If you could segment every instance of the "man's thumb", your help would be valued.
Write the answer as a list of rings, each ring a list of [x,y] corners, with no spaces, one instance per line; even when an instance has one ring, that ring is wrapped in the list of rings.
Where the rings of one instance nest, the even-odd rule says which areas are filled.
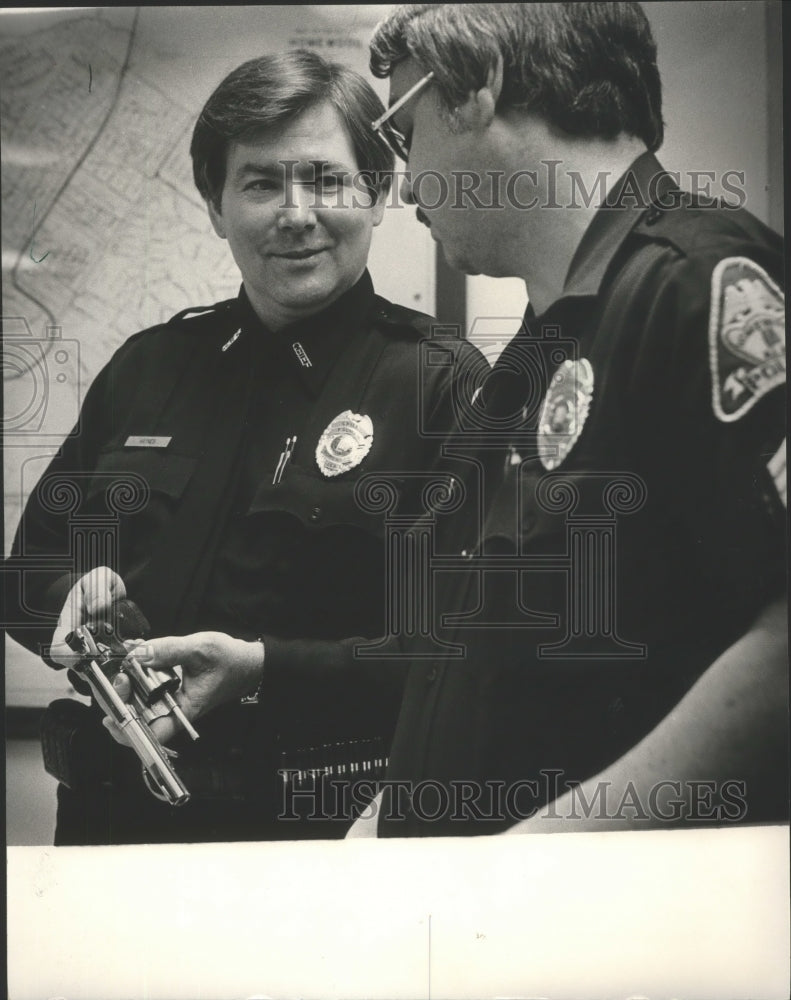
[[[126,593],[125,585],[121,577],[114,571],[105,565],[91,571],[83,581],[84,602],[89,617],[94,618],[99,616],[107,611],[114,601],[125,597]]]
[[[186,637],[162,637],[145,641],[130,650],[128,655],[135,658],[139,663],[147,667],[164,668],[180,664],[189,655],[190,649]]]

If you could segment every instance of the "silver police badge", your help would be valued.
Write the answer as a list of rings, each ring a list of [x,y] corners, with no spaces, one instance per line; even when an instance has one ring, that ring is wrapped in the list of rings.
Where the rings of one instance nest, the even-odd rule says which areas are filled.
[[[567,360],[562,363],[553,376],[543,404],[538,426],[538,446],[540,459],[544,467],[551,471],[561,465],[579,437],[589,412],[594,386],[593,368],[588,360],[582,359],[576,361]]]
[[[337,476],[360,464],[370,450],[373,440],[373,426],[370,416],[355,414],[347,410],[334,418],[321,435],[316,450],[316,460],[322,474],[328,477]]]

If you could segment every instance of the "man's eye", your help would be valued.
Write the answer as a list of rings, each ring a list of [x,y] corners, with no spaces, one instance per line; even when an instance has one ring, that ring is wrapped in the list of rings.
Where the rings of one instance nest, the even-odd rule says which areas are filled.
[[[337,174],[323,174],[316,178],[315,185],[317,189],[324,190],[334,190],[343,185],[345,176]]]
[[[247,183],[244,189],[247,190],[263,192],[270,192],[276,190],[277,186],[276,182],[270,179],[258,178]]]

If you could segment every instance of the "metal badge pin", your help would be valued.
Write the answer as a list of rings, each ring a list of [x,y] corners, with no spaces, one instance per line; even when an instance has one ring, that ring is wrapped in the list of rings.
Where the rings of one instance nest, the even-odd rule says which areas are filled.
[[[347,409],[332,420],[320,437],[315,453],[318,466],[324,476],[333,477],[343,473],[360,464],[370,450],[373,442],[373,425],[369,416],[356,414]]]
[[[584,358],[577,361],[567,360],[562,363],[554,374],[545,398],[538,424],[538,451],[543,466],[550,471],[560,466],[580,436],[589,412],[594,388],[594,374],[590,362]]]

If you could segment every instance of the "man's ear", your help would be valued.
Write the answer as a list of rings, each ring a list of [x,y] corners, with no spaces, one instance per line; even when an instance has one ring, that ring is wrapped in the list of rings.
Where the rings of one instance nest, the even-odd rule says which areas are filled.
[[[486,82],[482,88],[476,91],[471,90],[465,103],[457,111],[458,120],[469,130],[484,130],[490,126],[495,116],[496,105],[502,90],[503,78],[503,68],[502,57],[498,54],[497,61],[488,72]]]
[[[211,200],[207,200],[206,205],[213,229],[220,239],[226,239],[226,234],[222,216],[220,211]]]
[[[372,213],[373,225],[375,227],[379,225],[382,221],[387,199],[387,192],[383,191],[380,191],[377,196],[376,200],[371,209]]]

